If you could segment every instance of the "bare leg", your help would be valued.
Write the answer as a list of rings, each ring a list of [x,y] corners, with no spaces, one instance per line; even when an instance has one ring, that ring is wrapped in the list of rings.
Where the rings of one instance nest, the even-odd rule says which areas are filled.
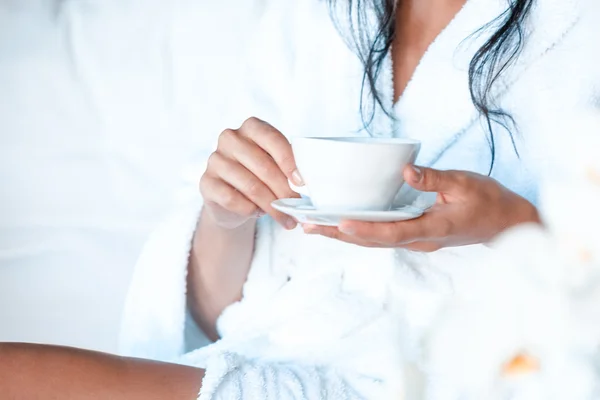
[[[23,344],[0,344],[0,391],[3,400],[47,400],[51,399],[70,400],[180,400],[196,400],[205,371],[190,367],[122,357],[87,351],[61,347]]]

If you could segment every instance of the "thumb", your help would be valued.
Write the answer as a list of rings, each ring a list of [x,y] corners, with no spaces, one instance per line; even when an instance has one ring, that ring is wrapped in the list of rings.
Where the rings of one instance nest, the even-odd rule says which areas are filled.
[[[444,171],[412,165],[408,165],[404,170],[403,174],[406,181],[412,188],[425,192],[432,192],[443,193],[450,192],[457,186],[456,171]]]

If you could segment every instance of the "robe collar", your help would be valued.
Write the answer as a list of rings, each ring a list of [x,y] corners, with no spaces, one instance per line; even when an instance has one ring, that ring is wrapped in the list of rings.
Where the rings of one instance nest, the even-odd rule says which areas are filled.
[[[430,46],[424,55],[400,99],[394,105],[393,67],[390,53],[385,59],[377,85],[386,108],[394,111],[398,121],[392,119],[381,110],[377,110],[369,132],[375,135],[416,136],[424,142],[419,161],[422,165],[433,165],[480,117],[472,102],[469,90],[468,67],[476,52],[494,32],[493,27],[474,35],[479,30],[507,10],[509,6],[506,0],[469,0]],[[524,26],[525,46],[518,59],[503,76],[495,87],[494,95],[497,103],[501,104],[502,100],[527,69],[537,60],[553,49],[576,24],[580,16],[580,0],[537,0]],[[371,13],[371,29],[375,30],[375,14]],[[369,96],[369,90],[365,90],[365,96]]]

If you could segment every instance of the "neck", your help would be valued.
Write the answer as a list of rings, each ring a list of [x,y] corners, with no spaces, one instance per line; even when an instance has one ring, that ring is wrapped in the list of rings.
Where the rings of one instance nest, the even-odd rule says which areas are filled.
[[[427,49],[460,10],[467,0],[399,0],[396,15],[395,35],[392,47],[392,56],[394,67],[394,92],[396,100],[402,94]]]
[[[397,37],[404,42],[404,45],[420,45],[424,44],[428,45],[448,24],[452,19],[465,4],[467,0],[399,0],[396,12],[396,31]]]

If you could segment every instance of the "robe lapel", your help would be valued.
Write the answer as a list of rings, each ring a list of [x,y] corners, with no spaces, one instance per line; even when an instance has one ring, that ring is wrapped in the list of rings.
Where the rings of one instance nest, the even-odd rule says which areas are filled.
[[[379,109],[372,127],[374,132],[417,138],[424,142],[419,161],[423,165],[433,165],[450,148],[480,119],[471,99],[469,90],[468,71],[469,64],[476,52],[492,34],[493,28],[478,35],[471,35],[508,8],[506,0],[469,0],[456,17],[432,44],[422,59],[406,89],[394,108],[398,120],[394,121]],[[494,92],[499,103],[530,65],[556,46],[575,24],[578,18],[578,0],[538,0],[525,27],[526,45],[519,59],[502,78]],[[393,107],[393,66],[389,55],[379,79],[379,89],[385,97],[386,107]]]

